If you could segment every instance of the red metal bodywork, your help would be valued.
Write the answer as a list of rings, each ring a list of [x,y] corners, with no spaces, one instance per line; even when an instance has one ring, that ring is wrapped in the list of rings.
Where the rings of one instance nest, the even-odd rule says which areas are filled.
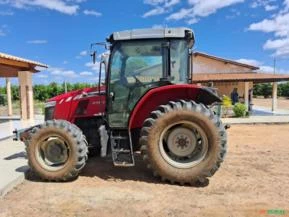
[[[129,129],[141,128],[144,121],[148,117],[151,112],[155,110],[159,105],[166,104],[170,101],[176,101],[181,99],[186,100],[196,100],[201,88],[199,86],[190,84],[182,84],[180,85],[169,85],[156,88],[152,89],[145,94],[140,100],[135,107],[130,117],[129,125]]]
[[[100,95],[97,86],[92,88],[86,88],[81,90],[73,91],[55,97],[48,100],[49,101],[56,101],[56,103],[53,118],[56,119],[61,119],[69,121],[73,123],[75,122],[75,119],[80,118],[100,116],[104,114],[105,108],[105,97],[104,93],[105,87],[101,87],[101,93]]]
[[[76,119],[81,118],[86,118],[100,116],[104,116],[105,112],[106,98],[104,92],[106,87],[101,87],[102,94],[98,95],[98,90],[97,86],[92,88],[86,88],[82,90],[74,91],[54,97],[48,101],[56,101],[56,104],[53,117],[55,119],[62,119],[67,120],[74,123]],[[130,116],[128,129],[132,129],[141,128],[145,119],[149,116],[150,113],[156,109],[159,105],[166,104],[170,101],[176,101],[181,99],[186,100],[193,100],[198,101],[200,95],[204,95],[209,93],[204,93],[204,89],[199,86],[191,84],[179,84],[177,85],[170,85],[158,87],[150,90],[141,98],[134,108]]]

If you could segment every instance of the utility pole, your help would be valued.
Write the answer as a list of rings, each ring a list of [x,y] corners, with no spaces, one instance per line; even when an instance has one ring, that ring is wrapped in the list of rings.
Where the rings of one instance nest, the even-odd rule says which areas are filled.
[[[66,94],[67,92],[67,83],[65,79],[64,81],[64,90]]]
[[[276,72],[276,57],[274,57],[274,76]]]

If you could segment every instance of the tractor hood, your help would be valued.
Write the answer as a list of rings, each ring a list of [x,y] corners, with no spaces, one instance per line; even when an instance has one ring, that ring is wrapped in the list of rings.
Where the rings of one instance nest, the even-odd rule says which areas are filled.
[[[86,88],[78,90],[71,91],[54,97],[47,100],[47,103],[52,102],[57,102],[63,100],[67,100],[67,99],[76,97],[78,95],[86,95],[84,94],[90,95],[88,94],[98,92],[98,87],[93,87],[91,88]],[[102,93],[103,92],[105,91],[105,87],[103,86],[102,85],[100,89]]]

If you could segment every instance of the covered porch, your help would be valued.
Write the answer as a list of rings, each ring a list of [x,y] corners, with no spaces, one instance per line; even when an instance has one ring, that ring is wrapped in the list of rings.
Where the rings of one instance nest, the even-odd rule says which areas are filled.
[[[258,73],[213,73],[209,74],[195,74],[193,77],[193,83],[198,83],[206,85],[211,84],[209,85],[218,89],[222,89],[222,91],[218,93],[223,95],[225,91],[227,93],[224,95],[230,96],[230,92],[234,87],[241,88],[246,106],[248,109],[252,101],[249,90],[253,88],[253,84],[260,83],[272,83],[272,96],[271,107],[270,111],[264,111],[262,112],[274,114],[278,112],[278,101],[277,96],[278,86],[278,82],[289,81],[289,76],[287,75],[276,74]],[[227,87],[221,87],[223,83]],[[289,112],[285,112],[284,114],[289,115]]]
[[[14,56],[2,53],[0,53],[0,79],[3,78],[5,79],[6,88],[7,108],[7,113],[8,117],[12,118],[13,116],[12,98],[11,85],[11,78],[18,78],[19,86],[20,113],[20,120],[34,120],[34,105],[33,96],[32,77],[33,73],[39,72],[37,67],[47,68],[48,66],[44,64],[34,61]]]

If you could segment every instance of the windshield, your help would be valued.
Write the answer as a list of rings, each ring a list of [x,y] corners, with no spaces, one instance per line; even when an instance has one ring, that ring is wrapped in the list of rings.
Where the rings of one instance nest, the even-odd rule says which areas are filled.
[[[113,52],[113,55],[111,67],[111,81],[121,79],[127,79],[127,83],[132,83],[136,80],[132,77],[136,76],[141,81],[145,83],[156,81],[159,81],[162,76],[163,69],[162,68],[162,55],[161,42],[155,41],[150,41],[146,42],[142,41],[136,41],[134,42],[124,42],[117,44]]]
[[[159,80],[164,77],[163,73],[164,61],[165,58],[164,53],[162,46],[163,41],[134,41],[122,42],[116,45],[112,53],[113,56],[111,66],[111,80],[126,78],[129,83],[134,82],[135,75],[141,82],[146,83],[155,82]],[[188,51],[189,53],[187,42],[184,40],[170,40],[170,66],[169,68],[171,76],[171,82],[176,83],[182,83],[186,82],[187,77],[188,63]]]

